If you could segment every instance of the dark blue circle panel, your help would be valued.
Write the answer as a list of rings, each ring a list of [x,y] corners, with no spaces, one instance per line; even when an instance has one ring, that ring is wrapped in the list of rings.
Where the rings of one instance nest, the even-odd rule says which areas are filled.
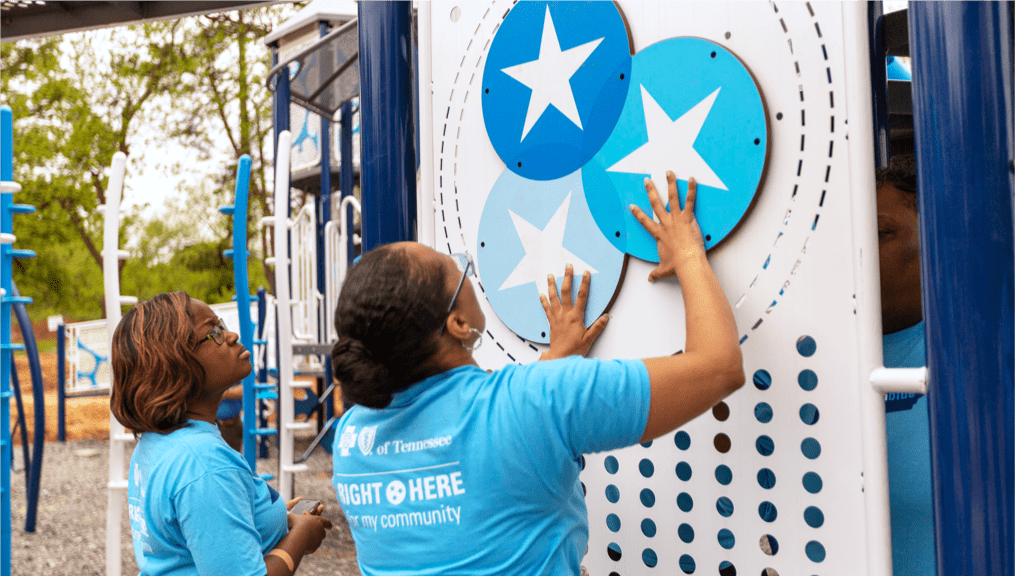
[[[519,336],[533,342],[549,343],[549,325],[538,295],[548,291],[547,274],[552,273],[556,279],[558,294],[561,288],[566,263],[574,266],[573,296],[577,294],[583,272],[587,269],[592,273],[585,315],[586,325],[591,325],[603,313],[613,297],[621,280],[625,256],[601,236],[587,207],[578,171],[552,181],[534,181],[505,170],[495,183],[486,200],[480,220],[477,246],[479,278],[486,297],[501,321]]]
[[[597,156],[581,170],[590,207],[601,232],[620,250],[647,261],[658,262],[656,242],[627,208],[635,203],[651,216],[651,208],[644,185],[644,177],[651,177],[665,204],[667,197],[666,169],[676,174],[681,204],[686,196],[687,178],[693,176],[699,185],[695,211],[708,250],[728,236],[747,212],[758,189],[767,158],[768,134],[765,106],[755,80],[741,61],[722,46],[704,39],[680,37],[661,41],[640,51],[633,59],[632,80],[626,104],[616,128]]]
[[[577,170],[596,154],[613,131],[625,102],[630,84],[631,60],[627,28],[621,15],[613,2],[521,2],[512,9],[496,33],[485,63],[482,84],[482,109],[487,133],[496,152],[511,170],[530,179],[547,180],[558,178]]]

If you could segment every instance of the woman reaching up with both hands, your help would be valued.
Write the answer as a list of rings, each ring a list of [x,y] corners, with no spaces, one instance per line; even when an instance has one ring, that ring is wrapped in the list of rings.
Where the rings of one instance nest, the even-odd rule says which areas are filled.
[[[664,435],[705,411],[744,384],[742,360],[732,311],[706,258],[701,232],[693,214],[697,184],[690,179],[685,208],[680,208],[675,175],[667,173],[670,211],[665,208],[650,180],[645,184],[657,222],[632,205],[633,214],[657,240],[660,262],[649,276],[650,283],[673,277],[681,284],[686,313],[686,347],[682,355],[636,360],[583,359],[608,320],[602,316],[586,330],[583,317],[591,277],[585,272],[575,302],[571,301],[572,271],[568,265],[559,297],[551,275],[543,301],[550,325],[550,348],[539,363],[507,366],[487,374],[471,356],[487,325],[471,281],[473,263],[467,255],[446,256],[417,243],[390,244],[371,251],[348,273],[335,313],[338,342],[332,352],[335,377],[342,383],[343,399],[355,404],[338,423],[339,449],[334,450],[334,485],[355,539],[360,568],[364,575],[424,574],[578,574],[588,539],[588,518],[579,478],[581,455],[624,447]]]

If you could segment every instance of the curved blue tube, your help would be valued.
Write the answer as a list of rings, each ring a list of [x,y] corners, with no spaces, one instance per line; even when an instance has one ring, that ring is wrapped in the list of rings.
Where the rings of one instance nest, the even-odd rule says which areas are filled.
[[[43,459],[45,428],[45,410],[44,385],[38,351],[30,319],[24,303],[14,303],[13,308],[21,331],[28,360],[31,376],[34,407],[33,444],[29,478],[26,491],[28,503],[26,516],[25,531],[30,533],[35,531]],[[16,299],[21,297],[16,285],[12,279],[11,284],[12,296]],[[12,377],[14,373],[12,364]]]

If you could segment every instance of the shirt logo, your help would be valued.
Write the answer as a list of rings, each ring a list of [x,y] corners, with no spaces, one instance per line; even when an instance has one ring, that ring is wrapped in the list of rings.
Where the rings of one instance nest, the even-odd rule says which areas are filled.
[[[357,434],[355,432],[355,426],[348,426],[343,432],[340,438],[339,445],[341,456],[349,456],[349,451],[356,443]]]
[[[377,425],[369,427],[363,427],[359,434],[358,445],[361,452],[364,456],[371,454],[375,440]]]

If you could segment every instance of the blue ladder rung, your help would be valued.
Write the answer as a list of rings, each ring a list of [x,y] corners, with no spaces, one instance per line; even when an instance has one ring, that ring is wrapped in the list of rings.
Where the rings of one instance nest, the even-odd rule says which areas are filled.
[[[256,390],[262,390],[273,389],[277,386],[273,383],[265,382],[257,382],[252,386]]]
[[[7,391],[0,393],[0,399],[4,399],[9,398],[13,395],[13,391],[11,390],[7,390]]]
[[[274,392],[263,392],[255,395],[255,398],[259,400],[278,400],[278,395]]]
[[[34,301],[32,297],[23,296],[17,297],[9,296],[0,297],[0,302],[4,303],[21,304],[30,304]]]
[[[265,473],[263,474],[259,474],[259,476],[262,480],[266,481],[270,481],[274,479],[275,477],[274,475]]]
[[[12,213],[27,214],[36,213],[36,207],[31,205],[21,204],[13,204],[10,206],[10,210]]]
[[[251,302],[257,301],[257,296],[251,296],[249,297]],[[237,301],[237,296],[235,295],[233,295],[231,299],[233,300],[231,301]]]
[[[269,429],[257,429],[252,433],[257,436],[273,436],[278,434],[278,430],[267,428]]]
[[[253,342],[254,345],[265,345],[269,342],[268,341],[264,339],[254,339]]]
[[[234,253],[234,249],[225,249],[227,250],[223,250],[223,256],[226,258],[233,258]]]
[[[225,205],[219,207],[218,210],[221,213],[225,215],[233,215],[235,210],[235,205]]]
[[[10,255],[14,258],[35,258],[37,253],[33,250],[23,249],[10,249]]]
[[[14,343],[10,344],[0,344],[0,350],[6,350],[21,351],[25,350],[24,344],[18,343]]]

